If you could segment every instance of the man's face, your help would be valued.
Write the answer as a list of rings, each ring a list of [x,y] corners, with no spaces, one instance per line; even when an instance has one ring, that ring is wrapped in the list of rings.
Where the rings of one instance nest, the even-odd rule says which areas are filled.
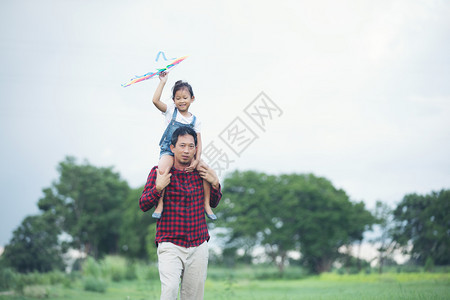
[[[174,154],[175,163],[177,163],[183,165],[189,166],[196,153],[197,148],[196,148],[195,144],[194,137],[189,134],[185,134],[187,135],[180,136],[179,135],[178,140],[175,146],[171,145],[170,144],[171,149]]]

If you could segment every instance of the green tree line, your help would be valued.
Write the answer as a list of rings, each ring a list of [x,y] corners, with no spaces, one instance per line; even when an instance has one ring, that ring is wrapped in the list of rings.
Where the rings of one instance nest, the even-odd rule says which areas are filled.
[[[282,174],[277,176],[253,171],[235,171],[227,176],[223,183],[223,197],[220,205],[215,211],[219,218],[217,222],[208,224],[213,229],[221,228],[222,253],[223,259],[240,257],[251,263],[251,252],[257,248],[264,249],[264,253],[282,272],[289,258],[289,253],[295,251],[301,254],[299,263],[314,273],[329,271],[334,263],[343,256],[339,249],[362,241],[365,232],[377,225],[380,233],[373,241],[378,243],[380,270],[383,263],[394,249],[400,249],[411,256],[412,261],[420,265],[450,265],[450,190],[443,190],[425,195],[407,194],[394,209],[379,201],[373,212],[366,208],[364,203],[352,201],[344,190],[335,188],[328,179],[310,174]],[[133,188],[111,167],[96,167],[85,161],[80,163],[73,157],[68,157],[56,167],[60,177],[48,187],[43,189],[43,196],[38,201],[39,214],[26,217],[14,232],[0,259],[0,266],[9,267],[21,272],[61,270],[65,267],[63,256],[71,247],[97,259],[108,254],[120,254],[130,259],[156,261],[156,253],[154,241],[156,221],[139,209],[137,202],[144,187]]]

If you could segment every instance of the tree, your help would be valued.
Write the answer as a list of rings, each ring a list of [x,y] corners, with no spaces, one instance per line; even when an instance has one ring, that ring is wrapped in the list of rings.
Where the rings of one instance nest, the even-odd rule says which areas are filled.
[[[119,230],[122,220],[121,216],[123,203],[128,196],[129,188],[127,182],[121,179],[119,174],[114,172],[111,167],[106,168],[92,166],[86,161],[82,164],[77,164],[76,159],[72,157],[68,157],[58,165],[59,180],[53,183],[51,187],[45,190],[45,197],[41,201],[43,206],[47,206],[51,203],[55,204],[50,211],[58,212],[62,229],[72,237],[71,246],[96,257],[109,253],[113,253],[118,251]]]
[[[38,201],[38,206],[41,211],[40,215],[26,217],[18,228],[14,231],[13,236],[10,242],[5,248],[5,252],[2,257],[6,264],[20,272],[29,272],[33,271],[46,272],[51,270],[64,268],[63,255],[67,249],[67,245],[58,238],[62,234],[61,226],[63,218],[61,213],[62,201],[55,196],[50,188],[43,189],[44,197]]]
[[[231,229],[227,247],[232,248],[243,248],[246,255],[256,246],[260,245],[264,247],[266,253],[277,265],[280,271],[283,271],[287,258],[287,251],[298,248],[298,238],[291,238],[296,234],[294,229],[288,224],[284,223],[280,216],[281,207],[276,205],[277,200],[272,197],[277,194],[273,189],[277,186],[276,177],[250,171],[241,173],[237,171],[225,179],[223,193],[225,198],[217,211],[219,216],[218,226],[222,225]]]
[[[151,234],[151,230],[155,231],[154,227],[156,222],[150,215],[143,212],[139,209],[138,202],[144,187],[139,187],[141,188],[132,189],[124,203],[122,210],[122,224],[120,228],[120,236],[119,240],[120,250],[122,254],[131,259],[149,259],[151,256],[147,249],[148,245],[154,244],[154,235]]]
[[[42,215],[29,216],[24,219],[19,227],[13,232],[13,236],[8,245],[6,245],[2,258],[5,264],[15,269],[19,272],[30,272],[34,271],[43,272],[47,272],[55,269],[62,270],[64,266],[62,255],[65,249],[63,248],[58,240],[58,236],[60,233],[60,229]]]
[[[442,190],[438,192],[432,192],[427,195],[407,194],[394,210],[394,218],[397,223],[393,237],[400,245],[406,246],[410,243],[412,246],[411,250],[407,251],[411,256],[413,260],[420,264],[424,265],[428,258],[428,264],[441,265],[450,265],[450,190]]]
[[[378,255],[378,259],[379,273],[382,273],[385,262],[389,262],[393,260],[392,257],[393,252],[396,248],[397,244],[395,240],[392,237],[394,228],[393,213],[393,209],[387,204],[377,200],[374,215],[376,222],[376,226],[379,232],[379,235],[371,240],[371,242],[375,243],[377,247]]]
[[[65,267],[62,256],[70,245],[96,257],[104,254],[118,251],[119,229],[122,223],[122,213],[129,190],[127,182],[121,179],[118,173],[114,172],[111,167],[107,168],[101,168],[95,167],[86,162],[78,165],[74,157],[68,157],[58,165],[59,179],[49,187],[43,189],[43,196],[38,202],[38,206],[41,211],[41,215],[26,217],[15,232],[10,242],[5,248],[5,252],[2,256],[3,263],[12,267],[21,272],[36,271],[44,272]],[[71,237],[70,243],[60,238],[64,235]],[[135,209],[139,211],[136,199]]]
[[[286,209],[289,213],[289,223],[294,225],[299,236],[300,248],[304,264],[312,271],[319,273],[330,270],[333,262],[340,256],[339,249],[343,246],[362,240],[364,232],[374,223],[374,219],[370,212],[366,210],[363,202],[352,203],[348,196],[343,190],[335,188],[327,179],[315,176],[311,174],[305,175],[293,175],[282,175],[284,191],[280,191],[284,197],[281,202],[292,204]]]
[[[254,246],[262,245],[266,250],[266,254],[278,265],[281,273],[286,262],[288,250],[300,250],[303,263],[312,271],[318,273],[329,270],[334,260],[339,257],[339,247],[362,239],[362,233],[373,223],[374,218],[365,208],[363,203],[353,203],[343,190],[336,189],[327,179],[318,177],[311,174],[296,174],[273,176],[251,171],[243,172],[236,171],[224,180],[224,200],[217,211],[221,221],[216,225],[230,227],[229,246],[244,240]]]

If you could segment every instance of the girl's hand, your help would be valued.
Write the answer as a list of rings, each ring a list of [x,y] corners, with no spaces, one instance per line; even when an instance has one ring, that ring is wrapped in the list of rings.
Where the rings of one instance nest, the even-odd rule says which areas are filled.
[[[162,82],[166,83],[168,78],[168,72],[162,71],[164,72],[159,73],[159,78]]]
[[[191,166],[188,166],[185,170],[186,172],[190,172],[194,171],[199,163],[199,161],[197,160],[193,160],[190,165]]]

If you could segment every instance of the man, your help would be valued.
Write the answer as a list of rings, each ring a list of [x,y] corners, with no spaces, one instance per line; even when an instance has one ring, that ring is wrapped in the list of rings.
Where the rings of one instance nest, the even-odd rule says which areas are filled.
[[[186,172],[185,170],[194,158],[197,148],[197,135],[193,129],[183,125],[173,133],[170,147],[174,155],[174,165],[171,170],[161,174],[155,166],[151,171],[139,202],[140,207],[143,211],[147,211],[157,204],[163,190],[165,189],[164,210],[161,217],[157,222],[155,241],[157,245],[158,265],[161,283],[161,299],[177,299],[179,285],[181,281],[180,299],[203,299],[205,279],[207,274],[208,254],[208,247],[207,242],[210,238],[206,224],[204,206],[203,178],[211,184],[210,203],[211,207],[216,207],[222,196],[218,177],[211,168],[201,168],[192,172]]]

